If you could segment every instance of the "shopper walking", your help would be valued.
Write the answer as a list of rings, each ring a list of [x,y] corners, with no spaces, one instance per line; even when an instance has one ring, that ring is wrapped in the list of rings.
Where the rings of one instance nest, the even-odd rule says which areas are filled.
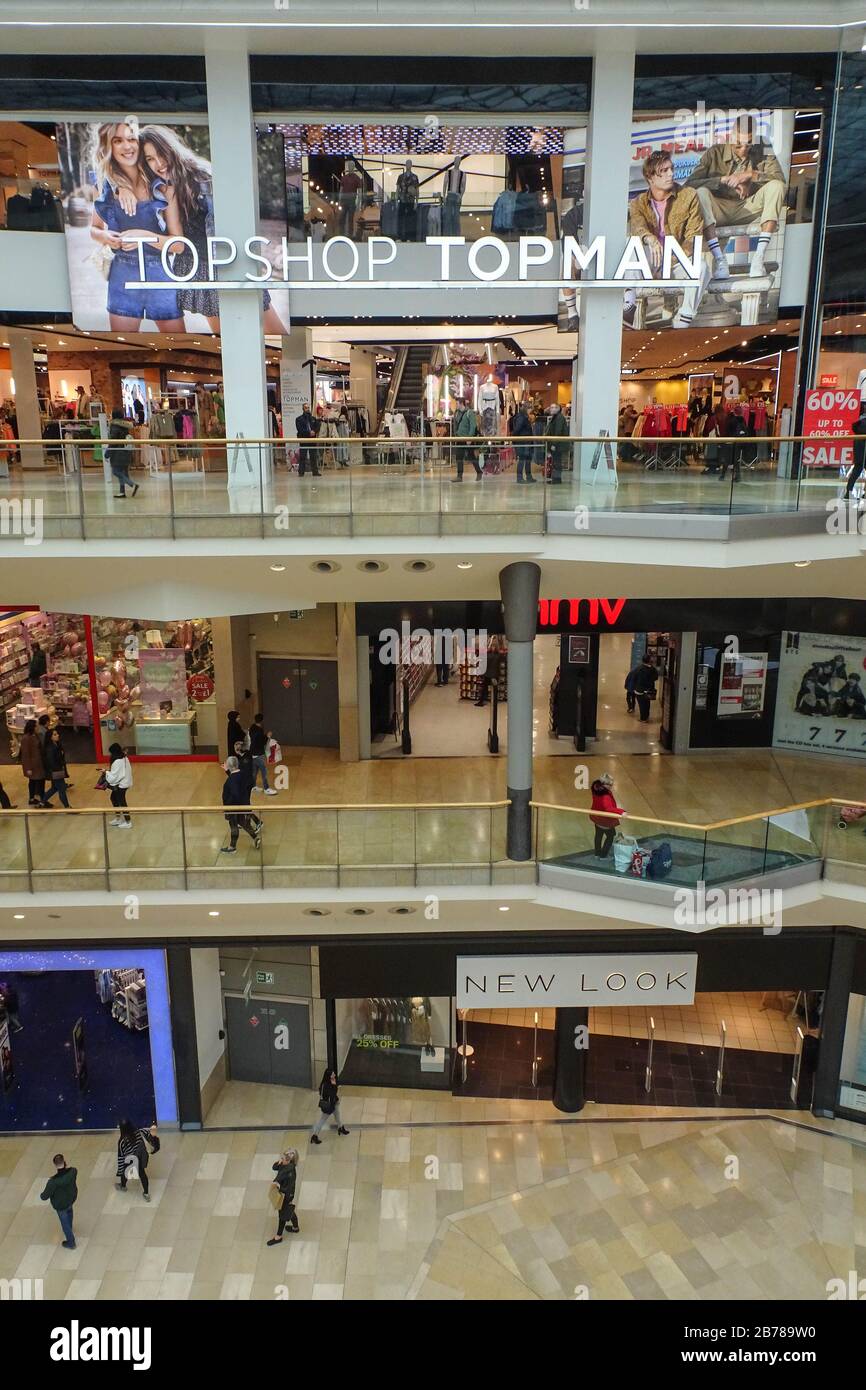
[[[58,794],[60,801],[64,808],[70,809],[67,793],[67,781],[68,773],[66,760],[59,727],[55,728],[49,735],[45,747],[45,767],[47,775],[51,783],[46,796],[46,802],[50,802],[53,795]]]
[[[546,426],[547,434],[553,437],[549,447],[551,465],[550,482],[554,484],[561,484],[563,468],[568,464],[570,447],[569,438],[569,421],[559,404],[555,403],[551,406]]]
[[[73,1227],[73,1208],[78,1195],[77,1186],[77,1168],[67,1166],[65,1157],[58,1153],[53,1157],[54,1171],[40,1195],[40,1200],[50,1202],[58,1217],[64,1236],[62,1247],[74,1251],[76,1244]]]
[[[129,468],[133,461],[133,451],[129,444],[129,437],[133,426],[126,420],[122,409],[115,409],[112,413],[112,421],[109,427],[109,439],[118,442],[111,445],[107,452],[112,473],[116,479],[119,491],[114,496],[117,501],[126,497],[125,487],[130,486],[134,498],[140,487],[129,477]]]
[[[257,713],[249,729],[249,750],[252,758],[253,772],[253,782],[252,791],[258,790],[257,783],[258,772],[261,772],[263,786],[262,789],[266,795],[276,795],[276,789],[270,789],[267,772],[267,747],[268,741],[272,736],[270,731],[265,731],[263,724],[263,717],[262,713]]]
[[[0,1005],[6,1012],[11,1032],[15,1033],[23,1031],[23,1026],[20,1021],[19,1012],[20,1008],[17,990],[4,981],[0,986]]]
[[[237,756],[231,756],[224,765],[226,776],[222,791],[222,804],[227,807],[243,807],[249,805],[249,793],[246,789]],[[230,844],[221,848],[221,853],[236,853],[240,828],[244,829],[258,850],[261,843],[261,822],[248,813],[226,811],[225,816],[230,828]]]
[[[613,792],[613,776],[609,773],[605,773],[591,784],[592,800],[591,811],[607,813],[603,815],[590,814],[590,819],[595,827],[595,844],[594,851],[596,856],[603,859],[608,857],[619,823],[614,817],[625,814],[624,810],[617,805]]]
[[[476,444],[469,442],[478,438],[479,432],[477,413],[469,407],[466,400],[460,400],[452,420],[452,435],[457,442],[454,447],[454,458],[456,469],[456,481],[462,481],[465,462],[472,463],[476,476],[476,481],[483,479],[483,471],[478,461],[478,449]]]
[[[119,1123],[119,1137],[117,1147],[117,1188],[126,1191],[128,1178],[136,1174],[141,1182],[142,1192],[145,1202],[150,1200],[147,1167],[150,1153],[157,1153],[160,1147],[160,1143],[155,1122],[149,1129],[138,1129],[127,1119],[121,1119]]]
[[[649,722],[650,702],[656,697],[656,690],[657,674],[655,666],[651,659],[645,654],[636,672],[633,687],[639,710],[639,722]]]
[[[626,694],[627,711],[633,713],[636,707],[635,686],[635,682],[640,666],[640,662],[628,672],[624,682],[624,687]]]
[[[319,432],[320,423],[312,413],[309,404],[305,402],[302,413],[295,420],[296,437],[299,441],[299,451],[298,474],[300,478],[305,476],[308,464],[314,477],[320,476],[318,461],[318,450],[314,442]]]
[[[245,732],[240,722],[239,712],[233,710],[228,713],[227,720],[227,735],[226,739],[227,757],[235,755],[237,742],[243,744],[245,740]]]
[[[527,442],[533,435],[533,427],[529,414],[521,403],[510,420],[510,433],[516,441],[517,477],[517,483],[534,482],[531,468],[533,445]]]
[[[28,804],[32,806],[49,806],[45,793],[45,784],[46,776],[41,743],[37,731],[37,722],[33,719],[29,719],[25,723],[20,746],[20,757],[22,770],[28,781]]]
[[[342,1123],[339,1105],[337,1073],[333,1070],[326,1068],[319,1087],[319,1108],[320,1112],[313,1129],[310,1142],[317,1145],[322,1143],[318,1135],[327,1123],[328,1119],[332,1118],[337,1127],[338,1135],[348,1135],[349,1131]]]
[[[284,1229],[288,1226],[290,1233],[298,1233],[299,1225],[294,1201],[295,1197],[297,1170],[299,1155],[297,1149],[289,1149],[283,1153],[272,1168],[276,1175],[272,1185],[280,1195],[281,1201],[278,1207],[278,1224],[277,1235],[266,1242],[269,1247],[282,1242]]]
[[[28,672],[28,686],[33,687],[40,687],[42,678],[47,672],[47,661],[46,656],[39,643],[34,641],[32,649]]]
[[[127,811],[127,793],[133,785],[133,777],[131,764],[122,747],[116,742],[109,746],[110,766],[105,775],[106,784],[110,790],[110,800],[117,814],[109,823],[112,827],[123,828],[131,828],[131,818]]]

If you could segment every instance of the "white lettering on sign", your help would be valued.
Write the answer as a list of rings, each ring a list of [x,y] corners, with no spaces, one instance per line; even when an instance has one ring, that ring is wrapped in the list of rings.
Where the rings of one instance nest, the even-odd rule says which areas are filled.
[[[537,1006],[540,1001],[545,1006],[571,1007],[639,1004],[693,1004],[696,984],[697,954],[693,953],[622,955],[612,956],[496,956],[457,958],[457,1008]]]
[[[337,235],[315,247],[309,236],[303,250],[293,250],[285,236],[276,244],[261,236],[246,238],[241,253],[262,268],[237,280],[217,279],[217,271],[236,262],[240,251],[231,237],[207,236],[206,267],[198,265],[199,255],[193,246],[193,269],[181,276],[173,271],[173,259],[181,245],[192,247],[188,238],[179,237],[165,244],[160,255],[165,272],[174,282],[223,290],[253,289],[274,281],[273,264],[282,261],[284,282],[289,282],[292,265],[306,271],[293,282],[305,288],[334,289],[348,283],[359,289],[407,288],[415,289],[496,285],[509,288],[625,288],[624,282],[637,279],[654,288],[677,288],[699,283],[702,259],[702,238],[696,236],[690,255],[674,237],[666,236],[660,276],[653,273],[640,237],[630,237],[611,278],[605,278],[606,245],[604,236],[596,236],[587,248],[569,234],[556,241],[541,235],[521,236],[516,244],[490,234],[468,244],[463,236],[429,236],[423,242],[401,247],[401,258],[409,270],[418,270],[418,257],[412,255],[429,247],[438,248],[438,278],[384,279],[379,272],[398,258],[397,244],[391,237],[371,236],[362,268],[362,248],[346,236]],[[143,246],[138,244],[138,281],[126,281],[126,289],[164,289],[165,279],[148,281]],[[530,272],[553,262],[556,247],[561,251],[556,278],[535,277]],[[452,251],[466,247],[466,269],[454,274]],[[316,255],[320,255],[322,279],[316,279]],[[268,254],[273,244],[275,255]]]

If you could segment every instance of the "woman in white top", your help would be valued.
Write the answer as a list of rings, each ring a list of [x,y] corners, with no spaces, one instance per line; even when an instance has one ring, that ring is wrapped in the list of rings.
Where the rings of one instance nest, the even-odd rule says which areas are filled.
[[[105,780],[110,790],[111,805],[116,808],[117,814],[108,824],[120,828],[131,828],[131,819],[126,810],[126,794],[133,784],[132,768],[130,761],[118,743],[114,743],[108,748],[111,761],[110,766],[105,775]]]

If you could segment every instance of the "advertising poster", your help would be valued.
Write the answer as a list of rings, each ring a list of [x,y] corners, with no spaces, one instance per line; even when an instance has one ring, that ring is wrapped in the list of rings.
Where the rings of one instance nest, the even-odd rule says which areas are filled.
[[[640,330],[775,323],[778,313],[795,112],[791,110],[713,110],[698,102],[698,108],[635,121],[632,132],[628,207],[622,236],[639,236],[649,270],[661,276],[663,237],[674,237],[688,258],[694,256],[696,236],[703,238],[699,280],[680,289],[624,289],[624,325]],[[560,331],[573,331],[579,323],[579,292],[561,292],[559,322]],[[566,149],[565,164],[578,164],[582,153]],[[673,279],[686,278],[686,271],[673,262]]]
[[[170,716],[183,717],[188,709],[186,664],[184,650],[175,648],[156,649],[141,649],[139,656],[141,695],[144,717],[154,719]]]
[[[839,753],[866,759],[866,638],[785,631],[782,635],[782,644],[773,738],[773,747],[799,749],[820,753]]]
[[[175,276],[191,275],[198,254],[199,266],[192,279],[207,279],[207,235],[215,235],[208,125],[167,125],[140,120],[132,113],[120,113],[111,121],[58,123],[56,133],[73,321],[77,328],[90,331],[190,333],[219,333],[218,292],[177,284],[165,273],[162,250]],[[127,288],[127,282],[141,281],[138,242],[144,242],[145,278],[161,287],[145,291]],[[170,235],[184,236],[189,244],[178,243],[172,252]]]
[[[569,635],[568,658],[570,664],[588,664],[590,660],[590,636]]]
[[[717,713],[719,717],[746,714],[759,714],[763,711],[768,665],[768,653],[739,653],[735,655],[723,652],[718,697]]]
[[[802,458],[804,466],[818,468],[850,469],[854,462],[853,445],[850,441],[833,442],[840,436],[850,435],[854,423],[860,416],[860,393],[857,389],[841,390],[826,387],[808,391],[805,402],[802,432],[804,436],[819,437],[820,443],[804,443]]]

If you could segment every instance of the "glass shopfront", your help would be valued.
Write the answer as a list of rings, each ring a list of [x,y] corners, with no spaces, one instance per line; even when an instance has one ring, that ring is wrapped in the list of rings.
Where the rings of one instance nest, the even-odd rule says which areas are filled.
[[[375,997],[336,1000],[336,1015],[340,1082],[346,1085],[372,1085],[444,1090],[451,1089],[452,1041],[454,1033],[452,1001],[449,997],[434,997],[419,994],[402,997]]]

